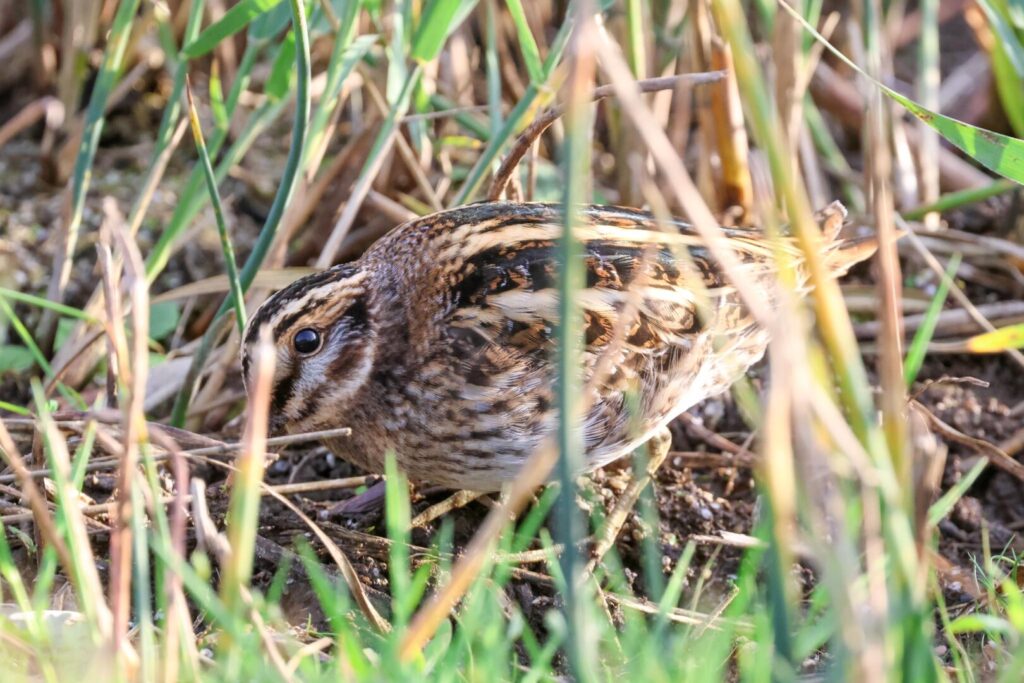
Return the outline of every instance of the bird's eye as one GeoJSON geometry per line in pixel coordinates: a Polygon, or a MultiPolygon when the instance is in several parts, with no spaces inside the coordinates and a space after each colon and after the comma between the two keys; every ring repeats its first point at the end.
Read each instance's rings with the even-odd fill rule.
{"type": "Polygon", "coordinates": [[[321,347],[321,336],[319,332],[310,328],[305,328],[296,333],[293,339],[293,344],[296,351],[301,354],[307,355],[315,352],[321,347]]]}

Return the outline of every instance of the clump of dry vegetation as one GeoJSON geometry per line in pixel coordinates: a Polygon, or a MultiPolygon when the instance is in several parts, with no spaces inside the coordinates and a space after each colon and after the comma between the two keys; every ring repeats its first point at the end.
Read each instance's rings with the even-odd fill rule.
{"type": "MultiPolygon", "coordinates": [[[[0,518],[0,670],[4,681],[103,677],[120,680],[642,679],[663,680],[1017,680],[1024,667],[1024,495],[1024,355],[1024,231],[1018,219],[1024,152],[1024,14],[1014,0],[883,2],[666,1],[376,0],[0,0],[0,518]],[[238,368],[239,324],[271,292],[303,274],[354,258],[394,225],[437,210],[501,197],[627,205],[684,217],[713,238],[719,223],[794,234],[809,258],[814,293],[779,310],[768,359],[730,394],[699,406],[673,424],[673,450],[652,476],[626,462],[540,490],[545,471],[531,467],[500,500],[411,487],[389,470],[383,507],[366,506],[360,495],[380,480],[336,459],[318,444],[321,433],[267,438],[267,391],[259,379],[248,403],[238,368]],[[836,198],[850,209],[849,234],[878,234],[879,254],[840,284],[814,271],[819,210],[836,198]],[[552,512],[560,492],[589,522],[574,537],[552,512]]],[[[545,468],[571,453],[539,453],[545,468]]]]}

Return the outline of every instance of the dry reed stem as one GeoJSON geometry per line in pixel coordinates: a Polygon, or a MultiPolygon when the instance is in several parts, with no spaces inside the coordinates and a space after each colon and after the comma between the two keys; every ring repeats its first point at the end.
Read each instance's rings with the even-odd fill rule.
{"type": "Polygon", "coordinates": [[[599,28],[601,47],[597,52],[599,68],[610,81],[625,114],[638,131],[651,153],[656,165],[666,178],[676,200],[683,209],[711,253],[733,285],[745,306],[759,323],[768,324],[771,319],[760,287],[756,286],[740,265],[732,247],[722,233],[710,210],[699,194],[685,167],[662,129],[656,125],[652,115],[640,98],[640,94],[617,47],[599,28]]]}
{"type": "MultiPolygon", "coordinates": [[[[121,443],[117,484],[127,486],[127,491],[120,491],[111,510],[112,528],[110,543],[109,599],[114,620],[113,624],[116,642],[115,652],[119,652],[123,634],[126,629],[130,612],[131,550],[131,486],[136,450],[133,441],[126,439],[121,443]],[[124,467],[131,459],[132,469],[124,467]]],[[[101,226],[97,254],[102,280],[106,313],[104,324],[106,335],[108,364],[107,387],[107,404],[113,407],[118,405],[122,392],[118,390],[131,384],[132,369],[125,332],[122,322],[124,312],[118,284],[120,279],[120,264],[114,262],[111,246],[111,222],[119,220],[105,199],[104,204],[104,222],[101,226]]],[[[125,428],[125,436],[132,433],[125,428]]],[[[122,420],[127,419],[122,412],[122,420]]]]}
{"type": "Polygon", "coordinates": [[[297,191],[293,204],[283,219],[265,265],[274,266],[285,263],[289,244],[298,229],[308,223],[316,210],[322,203],[327,192],[333,189],[338,177],[344,171],[351,168],[358,155],[367,153],[373,140],[371,126],[367,126],[359,133],[350,138],[332,159],[327,167],[320,170],[315,179],[304,182],[301,186],[301,193],[297,191]]]}
{"type": "MultiPolygon", "coordinates": [[[[396,148],[403,163],[431,207],[435,211],[442,211],[444,207],[424,171],[409,143],[402,134],[398,134],[395,138],[396,148]]],[[[364,79],[365,86],[370,95],[370,99],[374,104],[382,118],[388,115],[388,105],[379,89],[372,79],[364,79]]]]}
{"type": "MultiPolygon", "coordinates": [[[[983,325],[977,322],[972,313],[979,315],[991,324],[995,321],[1001,326],[1024,322],[1024,301],[1000,301],[992,303],[976,305],[974,312],[962,307],[943,310],[936,318],[933,338],[955,335],[969,335],[985,329],[983,325]]],[[[858,338],[868,340],[877,336],[881,325],[880,321],[869,321],[855,325],[855,332],[858,338]]],[[[904,332],[908,334],[917,331],[928,319],[927,312],[903,316],[902,321],[904,332]]]]}
{"type": "Polygon", "coordinates": [[[48,131],[60,126],[64,116],[63,106],[57,98],[48,95],[40,98],[26,105],[16,114],[0,126],[0,149],[23,131],[32,126],[41,119],[45,120],[45,126],[48,131]]]}
{"type": "MultiPolygon", "coordinates": [[[[698,150],[695,172],[695,184],[714,212],[719,213],[724,210],[720,177],[720,162],[716,146],[716,134],[717,124],[714,118],[712,103],[712,93],[705,89],[696,92],[693,103],[697,125],[697,135],[694,144],[698,150]]],[[[706,0],[694,3],[690,11],[691,54],[690,59],[695,69],[704,70],[711,68],[711,46],[714,33],[709,3],[706,0]]]]}
{"type": "MultiPolygon", "coordinates": [[[[287,445],[343,436],[350,436],[351,428],[338,428],[334,429],[293,434],[267,439],[267,446],[287,445]]],[[[224,443],[216,442],[216,445],[179,451],[183,457],[189,458],[197,456],[226,455],[245,447],[243,443],[224,443]]],[[[84,467],[86,472],[96,471],[109,468],[118,464],[118,458],[94,459],[84,467]]],[[[152,433],[160,432],[163,437],[174,437],[179,433],[192,434],[183,430],[178,430],[155,423],[147,423],[152,433]]],[[[83,420],[58,421],[56,423],[59,429],[78,430],[86,424],[83,420]]],[[[8,423],[19,428],[26,428],[30,431],[35,428],[35,420],[11,418],[8,423]]],[[[39,468],[27,471],[29,476],[36,478],[53,476],[50,468],[39,468]]],[[[156,453],[151,456],[155,462],[161,462],[171,457],[171,452],[158,443],[157,447],[163,449],[164,453],[156,453]]],[[[0,483],[17,481],[16,474],[0,474],[0,483]]],[[[107,449],[118,454],[120,449],[107,449]]],[[[204,437],[204,441],[216,441],[204,437]]],[[[325,484],[336,480],[325,480],[325,484]]]]}
{"type": "MultiPolygon", "coordinates": [[[[518,136],[496,172],[487,193],[487,201],[498,201],[505,192],[507,186],[523,158],[544,132],[565,113],[563,106],[555,106],[544,111],[518,136]]],[[[681,84],[697,85],[721,82],[726,76],[726,71],[710,71],[708,72],[681,74],[634,81],[641,92],[648,93],[674,89],[681,84]]],[[[616,95],[615,87],[607,85],[594,88],[592,98],[594,102],[616,95]]]]}
{"type": "Polygon", "coordinates": [[[349,232],[361,206],[372,184],[389,156],[396,139],[401,134],[400,127],[397,123],[390,128],[387,135],[382,141],[373,162],[369,167],[365,168],[358,178],[343,206],[342,211],[328,237],[316,262],[317,268],[326,268],[332,264],[344,239],[349,232]]]}
{"type": "MultiPolygon", "coordinates": [[[[327,656],[322,654],[327,649],[336,644],[336,639],[328,637],[322,637],[322,638],[306,644],[296,650],[286,663],[284,670],[286,680],[291,680],[304,658],[316,655],[327,656]]],[[[324,0],[324,5],[329,7],[329,2],[324,0]]]]}
{"type": "MultiPolygon", "coordinates": [[[[865,108],[861,96],[854,85],[825,63],[821,61],[811,79],[810,89],[815,101],[820,108],[833,114],[842,125],[852,131],[862,130],[865,124],[864,117],[865,108]]],[[[944,147],[939,147],[938,166],[941,188],[945,191],[952,191],[982,187],[993,182],[991,177],[973,165],[959,157],[956,153],[944,147]]],[[[920,150],[921,140],[917,127],[908,127],[905,132],[911,149],[920,150]]]]}
{"type": "Polygon", "coordinates": [[[714,148],[721,161],[721,183],[719,187],[723,207],[740,207],[742,221],[746,223],[751,215],[754,199],[749,156],[749,143],[730,48],[716,36],[710,41],[710,62],[712,69],[726,73],[725,77],[718,87],[710,89],[711,112],[714,123],[714,148]]]}
{"type": "MultiPolygon", "coordinates": [[[[879,316],[881,324],[879,337],[880,351],[879,377],[882,391],[879,403],[882,416],[882,425],[905,512],[912,513],[914,492],[912,484],[913,455],[910,451],[906,423],[906,395],[902,360],[903,352],[902,312],[900,306],[902,296],[901,273],[896,244],[895,209],[891,183],[893,168],[890,131],[894,125],[884,96],[880,89],[869,86],[867,122],[863,140],[866,152],[865,183],[868,189],[868,202],[878,236],[878,249],[876,255],[876,285],[880,303],[879,316]]],[[[882,78],[883,57],[876,41],[868,41],[874,48],[867,51],[867,72],[877,79],[882,78]]],[[[871,3],[873,13],[877,8],[877,0],[863,0],[858,6],[862,13],[868,13],[867,3],[871,3]]]]}
{"type": "MultiPolygon", "coordinates": [[[[261,496],[279,496],[357,488],[365,485],[376,476],[370,475],[328,480],[284,484],[273,486],[267,485],[259,491],[261,496]]],[[[114,517],[116,513],[115,503],[108,502],[82,505],[75,508],[91,522],[93,517],[114,517]]],[[[172,513],[178,507],[194,503],[195,495],[176,491],[174,495],[154,499],[153,504],[172,506],[172,513]]],[[[19,512],[0,516],[0,522],[7,524],[19,523],[33,520],[34,512],[19,512]]],[[[205,463],[210,461],[200,456],[192,457],[183,452],[178,453],[182,460],[195,459],[205,463]]],[[[177,532],[177,538],[172,535],[172,541],[180,542],[183,549],[183,532],[177,532]]],[[[172,534],[179,528],[172,524],[172,534]]]]}
{"type": "Polygon", "coordinates": [[[127,652],[128,645],[125,639],[131,614],[132,546],[131,518],[133,514],[131,498],[140,445],[147,441],[146,424],[143,411],[148,360],[148,289],[142,257],[128,231],[113,199],[107,197],[103,204],[105,220],[101,230],[101,242],[106,246],[111,238],[115,239],[125,267],[125,280],[132,302],[132,338],[130,347],[123,324],[123,309],[120,299],[121,289],[116,281],[118,269],[110,264],[108,248],[102,249],[108,314],[107,329],[111,339],[112,356],[116,356],[122,395],[127,401],[122,407],[122,427],[123,449],[118,468],[118,497],[112,514],[110,585],[110,597],[113,616],[115,652],[127,652]]]}
{"type": "MultiPolygon", "coordinates": [[[[187,461],[175,440],[161,429],[152,429],[149,438],[168,453],[175,484],[169,519],[171,550],[181,563],[186,561],[187,509],[190,474],[187,461]]],[[[163,582],[167,609],[162,646],[162,682],[172,683],[178,679],[180,634],[190,631],[192,621],[181,577],[177,572],[168,572],[163,582]]],[[[189,639],[184,639],[190,659],[195,667],[195,644],[189,639]]]]}

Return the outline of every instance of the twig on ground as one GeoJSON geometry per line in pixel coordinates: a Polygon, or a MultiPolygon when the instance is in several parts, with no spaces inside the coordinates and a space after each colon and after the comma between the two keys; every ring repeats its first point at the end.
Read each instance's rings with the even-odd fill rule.
{"type": "Polygon", "coordinates": [[[964,445],[989,458],[991,463],[1000,469],[1015,477],[1020,481],[1024,483],[1024,465],[1009,455],[999,447],[986,441],[967,435],[944,422],[922,404],[915,400],[910,402],[910,406],[923,416],[939,436],[964,445]]]}
{"type": "Polygon", "coordinates": [[[427,508],[418,514],[411,520],[410,525],[412,528],[425,526],[438,518],[451,511],[462,507],[487,494],[479,492],[467,490],[463,490],[457,492],[451,496],[440,502],[427,508]]]}

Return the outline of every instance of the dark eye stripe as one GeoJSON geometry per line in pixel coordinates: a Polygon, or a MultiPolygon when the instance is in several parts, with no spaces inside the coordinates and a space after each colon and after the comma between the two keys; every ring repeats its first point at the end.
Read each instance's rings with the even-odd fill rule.
{"type": "Polygon", "coordinates": [[[282,378],[275,386],[271,399],[271,415],[282,413],[286,405],[292,398],[298,373],[298,368],[294,368],[287,376],[282,378]]]}
{"type": "Polygon", "coordinates": [[[312,301],[309,306],[290,315],[282,319],[275,327],[273,331],[273,338],[279,339],[300,319],[308,314],[310,310],[315,310],[320,307],[321,301],[312,301]]]}
{"type": "Polygon", "coordinates": [[[348,325],[350,330],[365,328],[368,322],[368,313],[365,301],[362,297],[355,300],[343,316],[348,325]]]}
{"type": "MultiPolygon", "coordinates": [[[[358,268],[351,263],[337,265],[327,270],[302,277],[269,298],[250,322],[246,343],[254,343],[258,335],[259,328],[270,321],[275,315],[280,310],[289,302],[307,296],[311,290],[333,282],[340,282],[355,276],[358,272],[358,268]]],[[[279,338],[295,321],[302,313],[300,312],[278,323],[274,329],[274,337],[279,338]]]]}
{"type": "MultiPolygon", "coordinates": [[[[365,300],[361,297],[356,299],[342,316],[339,322],[345,325],[347,330],[361,328],[367,326],[368,316],[365,300]]],[[[305,309],[292,314],[282,319],[274,328],[274,339],[280,339],[302,318],[308,315],[310,311],[319,308],[322,302],[313,302],[305,309]]]]}

